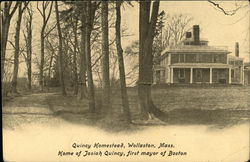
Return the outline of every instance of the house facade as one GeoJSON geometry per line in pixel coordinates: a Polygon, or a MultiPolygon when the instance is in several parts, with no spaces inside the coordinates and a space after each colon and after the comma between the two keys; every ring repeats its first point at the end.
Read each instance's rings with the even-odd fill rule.
{"type": "Polygon", "coordinates": [[[200,30],[198,25],[193,25],[193,32],[187,32],[186,37],[182,44],[176,47],[165,49],[161,54],[160,61],[160,65],[154,65],[154,84],[165,83],[208,83],[239,84],[243,84],[244,78],[244,68],[243,59],[239,57],[239,46],[236,42],[235,56],[230,56],[231,51],[228,51],[227,47],[219,46],[209,46],[207,40],[200,38],[200,30]]]}

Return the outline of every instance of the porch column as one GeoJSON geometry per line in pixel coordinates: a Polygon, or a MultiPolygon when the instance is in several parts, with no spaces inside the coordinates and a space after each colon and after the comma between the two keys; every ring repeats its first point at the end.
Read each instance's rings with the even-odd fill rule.
{"type": "Polygon", "coordinates": [[[244,83],[244,79],[243,81],[244,77],[243,78],[244,75],[243,66],[241,66],[240,71],[240,83],[243,84],[244,83]]]}
{"type": "Polygon", "coordinates": [[[173,83],[173,68],[171,66],[170,70],[171,68],[171,72],[170,83],[173,83]]]}
{"type": "Polygon", "coordinates": [[[193,68],[191,66],[190,71],[190,82],[192,85],[193,81],[193,68]]]}
{"type": "Polygon", "coordinates": [[[244,73],[244,66],[242,66],[242,85],[246,84],[245,83],[245,82],[244,79],[245,81],[244,76],[245,78],[244,73]]]}
{"type": "Polygon", "coordinates": [[[209,80],[210,78],[209,83],[212,84],[212,68],[210,68],[210,76],[209,80]]]}
{"type": "Polygon", "coordinates": [[[170,66],[167,70],[167,83],[170,83],[171,81],[171,72],[170,68],[171,70],[170,66]]]}
{"type": "Polygon", "coordinates": [[[153,70],[153,84],[156,84],[156,72],[157,71],[153,70]]]}
{"type": "Polygon", "coordinates": [[[171,65],[171,54],[169,52],[168,59],[168,65],[171,65]]]}
{"type": "Polygon", "coordinates": [[[228,83],[231,84],[231,68],[229,68],[229,79],[228,83]]]}

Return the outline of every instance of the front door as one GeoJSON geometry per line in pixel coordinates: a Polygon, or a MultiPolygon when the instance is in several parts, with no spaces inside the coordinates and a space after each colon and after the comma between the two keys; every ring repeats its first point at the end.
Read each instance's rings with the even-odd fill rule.
{"type": "Polygon", "coordinates": [[[202,69],[195,69],[195,82],[202,82],[202,69]]]}

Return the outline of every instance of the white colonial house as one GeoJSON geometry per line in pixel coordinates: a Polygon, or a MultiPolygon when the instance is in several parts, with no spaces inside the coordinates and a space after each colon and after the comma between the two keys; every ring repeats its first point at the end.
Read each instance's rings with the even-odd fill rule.
{"type": "Polygon", "coordinates": [[[183,40],[182,44],[176,47],[170,48],[165,49],[161,54],[160,61],[160,65],[154,65],[154,84],[165,83],[208,83],[239,84],[243,84],[244,78],[243,72],[244,66],[243,59],[239,57],[239,46],[236,42],[235,56],[230,56],[231,51],[228,51],[227,47],[221,46],[209,46],[207,40],[200,38],[200,31],[198,25],[193,25],[193,33],[187,31],[185,40],[183,40]]]}

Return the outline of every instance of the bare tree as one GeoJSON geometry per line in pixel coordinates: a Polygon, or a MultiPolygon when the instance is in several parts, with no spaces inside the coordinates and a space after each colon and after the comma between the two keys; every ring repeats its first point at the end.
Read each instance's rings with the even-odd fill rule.
{"type": "Polygon", "coordinates": [[[123,111],[125,115],[125,118],[128,123],[131,122],[131,116],[129,106],[129,104],[127,92],[126,85],[125,70],[124,65],[123,50],[121,44],[121,8],[121,3],[120,1],[116,1],[116,43],[118,59],[119,63],[119,67],[120,81],[121,91],[122,101],[123,111]]]}
{"type": "Polygon", "coordinates": [[[59,17],[58,4],[56,0],[55,2],[55,8],[56,16],[57,28],[58,32],[59,46],[58,54],[59,60],[59,67],[60,81],[62,93],[63,96],[66,96],[66,92],[64,83],[64,79],[63,64],[63,43],[61,30],[59,17]]]}
{"type": "Polygon", "coordinates": [[[78,37],[77,33],[78,23],[78,18],[76,15],[74,25],[74,44],[73,59],[73,65],[74,81],[74,95],[77,95],[78,93],[78,81],[77,66],[77,54],[78,40],[77,35],[78,37]]]}
{"type": "Polygon", "coordinates": [[[93,2],[89,1],[84,3],[86,3],[86,10],[85,29],[85,48],[86,60],[87,70],[88,92],[89,108],[91,112],[95,112],[95,95],[93,79],[92,73],[91,54],[91,35],[95,13],[96,10],[98,5],[97,2],[93,2]]]}
{"type": "MultiPolygon", "coordinates": [[[[57,46],[56,46],[51,43],[56,41],[54,41],[54,37],[50,38],[52,39],[50,41],[48,36],[46,39],[46,47],[48,50],[49,52],[50,50],[50,54],[49,58],[50,57],[48,61],[49,61],[48,70],[48,80],[52,79],[51,78],[52,69],[53,61],[56,57],[56,50],[57,46]]],[[[49,91],[49,87],[48,85],[48,89],[49,91]]]]}
{"type": "Polygon", "coordinates": [[[41,91],[43,91],[44,83],[43,84],[44,76],[44,62],[45,48],[44,50],[45,44],[45,40],[46,36],[50,33],[45,33],[45,30],[49,19],[51,15],[53,3],[53,0],[52,2],[46,1],[42,1],[42,2],[37,2],[37,9],[42,17],[42,26],[40,36],[41,45],[40,43],[41,53],[40,64],[39,71],[40,69],[39,78],[39,82],[41,91]],[[40,8],[39,6],[41,6],[41,9],[40,8]],[[39,4],[41,3],[41,5],[39,4]]]}
{"type": "Polygon", "coordinates": [[[27,11],[28,15],[25,18],[25,23],[26,31],[23,31],[24,38],[26,46],[26,56],[23,52],[25,60],[27,68],[28,84],[28,89],[31,90],[32,85],[31,87],[32,79],[31,81],[32,75],[32,26],[33,16],[33,12],[31,3],[30,2],[30,7],[27,7],[27,11]]]}
{"type": "Polygon", "coordinates": [[[17,93],[18,93],[17,90],[17,83],[18,73],[19,63],[20,47],[20,34],[22,18],[23,13],[27,6],[29,2],[21,2],[18,9],[18,15],[16,25],[15,37],[15,41],[14,58],[14,67],[13,71],[12,86],[12,92],[17,93]]]}
{"type": "Polygon", "coordinates": [[[152,67],[153,65],[152,44],[153,44],[154,34],[156,26],[157,18],[159,7],[159,0],[153,2],[152,13],[151,11],[151,16],[150,18],[151,5],[151,1],[140,1],[139,14],[139,73],[138,90],[138,94],[139,106],[141,110],[141,115],[142,119],[148,119],[151,117],[151,113],[160,118],[164,115],[165,115],[162,111],[156,108],[152,100],[151,93],[151,87],[153,75],[152,67]]]}
{"type": "Polygon", "coordinates": [[[111,110],[110,97],[110,87],[109,68],[109,43],[108,24],[108,2],[106,1],[102,1],[101,4],[101,18],[102,36],[102,70],[103,88],[103,93],[102,91],[103,99],[103,106],[105,111],[109,114],[111,113],[107,112],[111,110]]]}
{"type": "MultiPolygon", "coordinates": [[[[81,34],[80,51],[80,58],[79,65],[80,63],[79,70],[79,85],[78,98],[81,99],[85,98],[87,97],[87,93],[86,76],[86,61],[85,44],[85,29],[84,24],[85,26],[85,20],[86,18],[83,11],[80,15],[81,27],[81,34]]],[[[80,5],[84,7],[85,3],[84,2],[80,5]]]]}
{"type": "Polygon", "coordinates": [[[179,44],[183,39],[185,35],[185,32],[191,29],[190,24],[190,23],[193,19],[193,18],[186,15],[180,14],[176,14],[172,16],[171,16],[167,22],[167,27],[170,31],[172,35],[170,41],[172,41],[172,44],[171,42],[168,44],[175,46],[179,44]]]}
{"type": "MultiPolygon", "coordinates": [[[[1,4],[1,9],[2,7],[1,14],[1,83],[3,83],[4,66],[5,62],[6,49],[8,38],[9,32],[10,22],[14,14],[20,3],[21,2],[15,2],[15,3],[11,1],[7,1],[2,3],[1,4]],[[2,6],[3,3],[3,8],[2,6]]],[[[3,88],[4,90],[4,87],[3,88]]]]}

